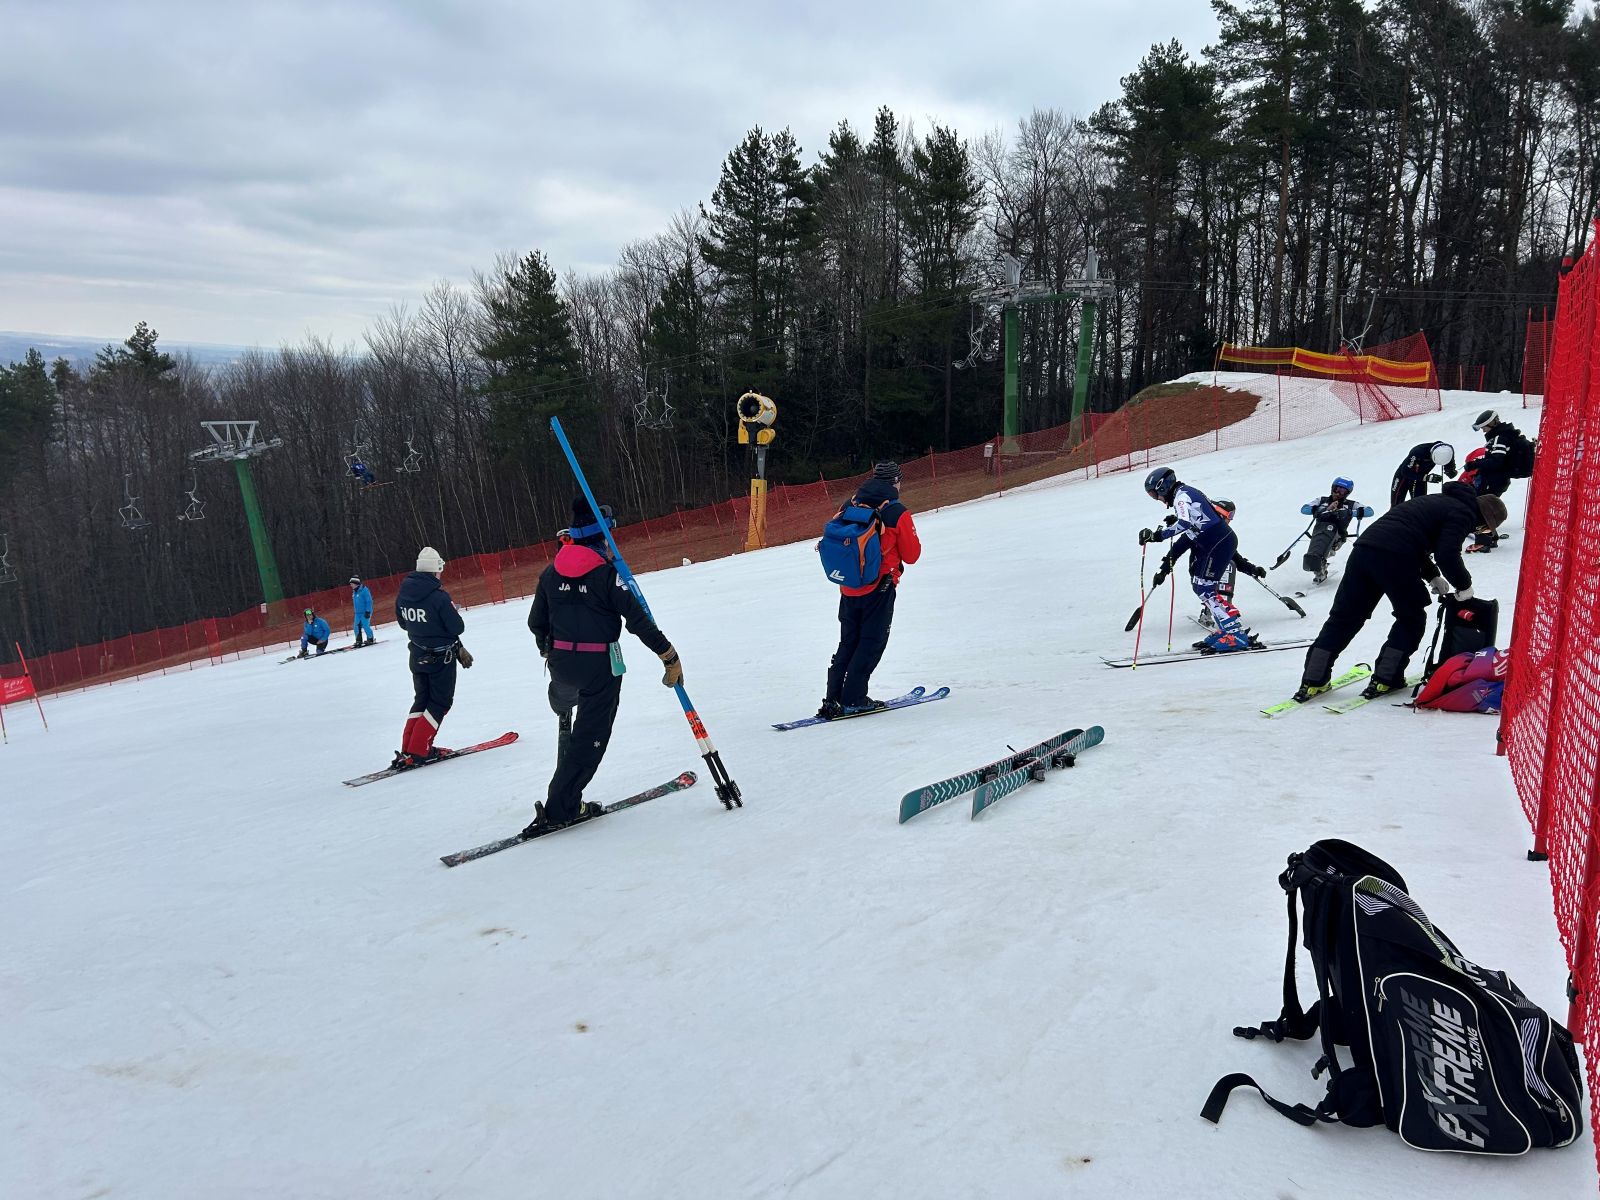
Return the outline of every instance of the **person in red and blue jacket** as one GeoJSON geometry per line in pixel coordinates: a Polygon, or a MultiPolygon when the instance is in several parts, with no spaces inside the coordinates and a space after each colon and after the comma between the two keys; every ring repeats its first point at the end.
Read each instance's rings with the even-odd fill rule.
{"type": "Polygon", "coordinates": [[[875,464],[872,475],[857,491],[849,503],[874,508],[883,526],[879,538],[881,557],[880,577],[873,583],[858,587],[840,587],[840,642],[829,666],[825,699],[816,715],[826,720],[885,707],[884,702],[868,697],[870,678],[887,648],[898,585],[906,565],[917,563],[923,550],[910,512],[898,499],[901,470],[897,462],[886,461],[875,464]]]}
{"type": "Polygon", "coordinates": [[[601,805],[582,801],[583,792],[597,771],[608,744],[619,705],[622,679],[620,653],[613,659],[613,644],[619,639],[624,623],[664,664],[663,684],[674,688],[684,678],[678,652],[645,611],[638,598],[612,564],[606,530],[616,525],[608,505],[597,519],[583,495],[573,500],[573,524],[559,535],[563,544],[539,580],[527,623],[550,673],[548,700],[559,721],[557,763],[544,801],[535,804],[535,819],[524,831],[525,835],[600,814],[601,805]]]}

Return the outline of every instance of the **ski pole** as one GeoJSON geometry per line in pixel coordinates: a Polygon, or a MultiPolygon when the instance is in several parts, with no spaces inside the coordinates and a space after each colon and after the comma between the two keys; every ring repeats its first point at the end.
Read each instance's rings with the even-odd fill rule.
{"type": "Polygon", "coordinates": [[[1279,593],[1264,581],[1252,575],[1251,577],[1275,598],[1303,618],[1308,615],[1302,607],[1292,598],[1279,593]]]}
{"type": "Polygon", "coordinates": [[[1138,620],[1135,644],[1131,669],[1136,669],[1139,650],[1142,637],[1142,631],[1144,614],[1147,598],[1145,583],[1145,572],[1148,543],[1141,543],[1140,578],[1140,589],[1141,599],[1138,614],[1138,620]]]}
{"type": "MultiPolygon", "coordinates": [[[[683,685],[679,683],[674,689],[714,784],[716,794],[727,809],[743,806],[740,790],[727,771],[683,685]]],[[[550,425],[585,497],[601,527],[613,555],[618,575],[634,594],[647,615],[654,621],[648,604],[601,513],[601,509],[579,464],[557,417],[551,416],[550,425]]]]}
{"type": "Polygon", "coordinates": [[[1169,575],[1169,620],[1167,652],[1172,653],[1173,628],[1175,616],[1175,607],[1176,585],[1175,575],[1169,575]]]}
{"type": "Polygon", "coordinates": [[[1315,518],[1311,523],[1294,539],[1276,559],[1270,569],[1274,570],[1283,565],[1288,559],[1295,545],[1309,535],[1315,523],[1315,518]]]}

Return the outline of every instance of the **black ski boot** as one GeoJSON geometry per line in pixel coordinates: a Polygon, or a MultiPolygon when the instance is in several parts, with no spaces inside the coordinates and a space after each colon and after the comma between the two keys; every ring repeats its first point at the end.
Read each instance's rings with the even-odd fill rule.
{"type": "Polygon", "coordinates": [[[836,700],[825,700],[814,715],[818,718],[824,720],[833,720],[843,715],[843,706],[836,700]]]}
{"type": "Polygon", "coordinates": [[[1303,704],[1314,698],[1331,690],[1328,682],[1321,684],[1310,684],[1303,681],[1301,685],[1291,698],[1294,702],[1303,704]]]}
{"type": "Polygon", "coordinates": [[[411,756],[402,751],[397,750],[394,754],[389,770],[403,770],[408,769],[416,765],[411,756]]]}
{"type": "Polygon", "coordinates": [[[1373,679],[1368,684],[1361,693],[1362,697],[1367,700],[1374,700],[1405,687],[1403,681],[1398,683],[1388,683],[1373,679]]]}
{"type": "Polygon", "coordinates": [[[859,704],[841,707],[841,715],[850,716],[859,715],[887,708],[887,702],[867,697],[859,704]]]}

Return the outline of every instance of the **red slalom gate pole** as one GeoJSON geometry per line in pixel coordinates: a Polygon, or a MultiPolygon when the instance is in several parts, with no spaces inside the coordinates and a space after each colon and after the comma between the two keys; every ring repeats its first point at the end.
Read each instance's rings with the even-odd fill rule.
{"type": "Polygon", "coordinates": [[[30,670],[25,656],[21,650],[19,642],[14,642],[23,670],[24,677],[28,679],[30,688],[45,729],[48,733],[48,723],[44,715],[41,702],[36,687],[33,683],[30,670]]]}
{"type": "Polygon", "coordinates": [[[1169,620],[1167,652],[1171,654],[1172,648],[1173,629],[1175,618],[1176,573],[1169,575],[1169,620]]]}

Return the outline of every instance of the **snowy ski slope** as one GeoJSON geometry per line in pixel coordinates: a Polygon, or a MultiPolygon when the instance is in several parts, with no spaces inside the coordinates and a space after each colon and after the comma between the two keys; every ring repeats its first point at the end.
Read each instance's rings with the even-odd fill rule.
{"type": "MultiPolygon", "coordinates": [[[[834,596],[805,544],[645,576],[650,603],[682,653],[690,691],[746,797],[743,811],[724,812],[707,785],[451,871],[437,857],[517,830],[544,791],[555,741],[524,602],[468,611],[466,641],[476,656],[440,740],[454,746],[518,729],[517,745],[355,791],[339,782],[387,762],[411,696],[401,640],[313,664],[262,658],[47,701],[51,732],[18,707],[0,761],[7,870],[1,893],[0,1196],[21,1198],[676,1197],[1577,1197],[1595,1189],[1590,1143],[1502,1162],[1414,1152],[1385,1130],[1299,1129],[1240,1092],[1217,1128],[1197,1115],[1216,1077],[1246,1069],[1283,1098],[1317,1100],[1316,1046],[1245,1043],[1230,1028],[1278,1014],[1284,904],[1274,880],[1287,854],[1327,835],[1354,839],[1397,864],[1432,917],[1478,961],[1504,970],[1559,1017],[1565,976],[1543,867],[1522,860],[1529,837],[1485,717],[1411,713],[1380,702],[1341,717],[1311,708],[1268,723],[1255,711],[1296,686],[1299,653],[1112,672],[1099,656],[1132,650],[1122,624],[1138,597],[1137,529],[1162,515],[1133,474],[1032,488],[918,518],[926,557],[908,573],[875,695],[948,683],[950,700],[899,714],[778,734],[768,724],[813,710],[836,633],[834,596]],[[901,793],[1072,726],[1103,724],[1106,743],[971,821],[961,800],[896,824],[901,793]]],[[[1476,410],[1515,398],[1450,394],[1442,414],[1178,462],[1181,478],[1237,502],[1244,553],[1267,564],[1304,525],[1298,507],[1341,473],[1381,512],[1391,470],[1407,446],[1438,435],[1469,449],[1476,410]]],[[[591,798],[608,801],[701,765],[655,659],[630,639],[622,715],[591,798]]],[[[1238,594],[1248,622],[1269,640],[1314,634],[1338,575],[1297,619],[1246,578],[1238,594]]],[[[1470,562],[1481,592],[1511,603],[1520,541],[1470,562]]],[[[1151,602],[1145,650],[1166,648],[1166,596],[1151,602]]],[[[1178,598],[1175,644],[1197,637],[1186,587],[1178,598]]],[[[1371,660],[1387,622],[1376,622],[1343,661],[1371,660]]],[[[1297,554],[1271,581],[1304,585],[1297,554]]],[[[1520,536],[1522,484],[1507,498],[1520,536]]]]}

